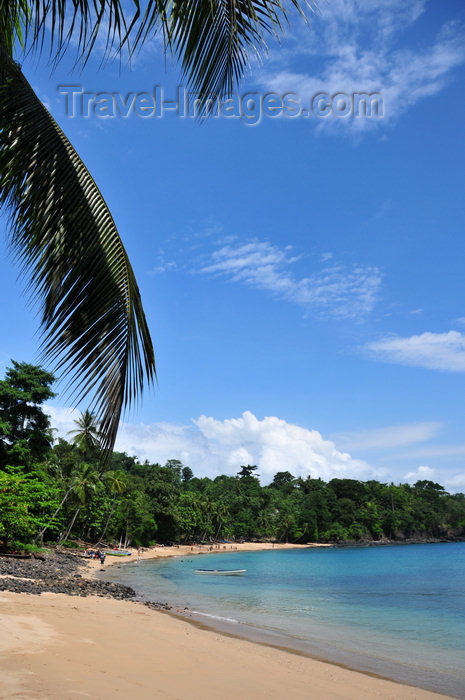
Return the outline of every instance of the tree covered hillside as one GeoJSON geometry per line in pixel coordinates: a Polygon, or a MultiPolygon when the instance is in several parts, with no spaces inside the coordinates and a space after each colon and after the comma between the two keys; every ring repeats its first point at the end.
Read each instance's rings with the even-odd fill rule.
{"type": "Polygon", "coordinates": [[[194,475],[189,467],[174,459],[163,465],[141,462],[127,454],[115,452],[106,462],[99,448],[99,428],[92,413],[85,411],[66,440],[54,441],[49,419],[42,409],[43,403],[53,396],[53,376],[39,367],[15,362],[0,383],[0,538],[4,548],[19,548],[44,542],[66,543],[78,539],[93,543],[123,541],[137,545],[148,545],[152,543],[179,543],[217,539],[262,539],[303,543],[314,541],[330,542],[418,538],[460,538],[465,536],[465,494],[448,494],[441,485],[428,480],[418,481],[415,485],[357,481],[352,479],[333,479],[327,483],[318,478],[296,478],[288,471],[279,471],[269,485],[260,485],[256,465],[243,465],[235,476],[220,475],[214,479],[194,475]]]}

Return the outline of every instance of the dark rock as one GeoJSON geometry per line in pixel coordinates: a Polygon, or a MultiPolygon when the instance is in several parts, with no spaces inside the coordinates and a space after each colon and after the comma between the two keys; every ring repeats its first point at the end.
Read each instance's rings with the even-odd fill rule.
{"type": "Polygon", "coordinates": [[[51,592],[82,596],[93,595],[109,597],[120,599],[129,599],[135,596],[135,592],[128,586],[90,579],[85,579],[79,571],[86,564],[76,555],[60,552],[54,552],[38,560],[0,559],[0,575],[10,575],[18,578],[0,578],[0,590],[38,594],[46,591],[51,592]]]}

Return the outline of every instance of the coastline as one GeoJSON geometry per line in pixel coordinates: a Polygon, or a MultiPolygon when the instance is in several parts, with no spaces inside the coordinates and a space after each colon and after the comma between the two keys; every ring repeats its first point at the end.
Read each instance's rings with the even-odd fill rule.
{"type": "MultiPolygon", "coordinates": [[[[317,621],[313,635],[308,638],[306,634],[301,637],[299,632],[285,631],[287,624],[274,626],[262,625],[259,619],[248,618],[231,610],[225,612],[213,603],[211,608],[206,599],[199,604],[191,597],[189,589],[181,589],[171,595],[169,586],[164,586],[162,581],[153,588],[143,583],[144,575],[141,570],[142,582],[137,571],[137,562],[133,561],[130,570],[122,566],[117,567],[118,571],[110,572],[104,580],[132,585],[137,588],[137,594],[142,602],[150,600],[163,601],[153,604],[157,610],[165,606],[168,612],[219,633],[303,655],[313,659],[413,687],[465,699],[465,692],[460,680],[447,675],[448,659],[442,659],[445,665],[436,665],[433,658],[423,666],[409,658],[409,651],[403,656],[389,655],[379,643],[388,645],[391,641],[373,632],[373,646],[361,639],[359,644],[348,636],[342,641],[348,630],[340,630],[342,637],[333,636],[331,641],[323,628],[319,635],[317,621]]],[[[180,552],[180,559],[186,561],[181,567],[193,568],[210,566],[208,561],[196,564],[188,547],[180,552]]],[[[264,547],[257,543],[243,543],[242,552],[279,549],[268,544],[264,547]]],[[[292,546],[282,546],[281,549],[311,549],[316,546],[308,545],[292,546]]],[[[227,560],[226,568],[235,568],[231,555],[227,560]]],[[[214,567],[222,568],[221,557],[216,557],[214,567]]],[[[203,553],[227,553],[216,550],[210,552],[204,549],[203,553]]],[[[411,649],[413,656],[419,651],[411,649]]],[[[334,545],[328,545],[332,548],[341,549],[334,545]]],[[[423,542],[419,544],[434,544],[423,542]]],[[[395,548],[395,543],[389,544],[395,548]]]]}
{"type": "MultiPolygon", "coordinates": [[[[434,538],[412,538],[405,540],[384,540],[376,541],[372,540],[346,541],[335,543],[308,542],[304,544],[284,543],[258,542],[228,543],[216,545],[178,545],[168,546],[158,545],[142,549],[140,557],[141,560],[181,556],[189,556],[211,554],[230,553],[234,551],[257,551],[288,549],[326,548],[373,547],[398,546],[408,546],[412,544],[445,544],[465,541],[463,537],[446,539],[434,538]]],[[[130,551],[131,555],[127,557],[118,557],[107,555],[104,567],[132,563],[138,560],[138,549],[129,547],[125,551],[130,551]]],[[[99,561],[87,559],[88,571],[88,576],[94,576],[96,572],[102,569],[99,561]]]]}
{"type": "Polygon", "coordinates": [[[40,596],[3,592],[0,596],[0,622],[3,631],[0,641],[0,666],[2,677],[2,698],[21,697],[31,700],[70,700],[78,696],[103,700],[118,698],[141,700],[176,698],[183,700],[237,700],[281,700],[286,697],[298,700],[371,700],[445,700],[446,696],[357,672],[335,665],[218,633],[173,616],[129,602],[92,597],[78,598],[62,594],[44,593],[40,596]]]}
{"type": "MultiPolygon", "coordinates": [[[[190,556],[227,553],[244,551],[261,551],[273,549],[277,550],[284,549],[303,549],[317,547],[332,547],[335,545],[329,544],[315,543],[299,544],[273,543],[267,542],[261,543],[245,542],[243,543],[230,543],[215,545],[177,545],[168,547],[160,545],[147,548],[142,548],[140,555],[140,560],[149,560],[180,556],[190,556]]],[[[105,561],[103,568],[98,560],[85,559],[90,576],[95,576],[96,572],[104,570],[107,566],[122,565],[137,562],[139,558],[137,548],[128,547],[126,551],[130,551],[132,555],[123,557],[107,555],[105,561]]]]}
{"type": "MultiPolygon", "coordinates": [[[[77,596],[46,592],[40,594],[0,592],[0,622],[3,632],[0,641],[0,665],[4,690],[0,697],[21,696],[32,700],[74,698],[76,694],[91,698],[133,698],[140,700],[155,698],[169,698],[213,700],[235,700],[239,692],[245,700],[290,697],[294,700],[308,700],[310,688],[312,700],[371,700],[374,696],[384,700],[431,700],[450,697],[351,669],[344,666],[257,639],[253,641],[201,622],[187,612],[172,610],[166,615],[159,604],[142,605],[124,600],[110,600],[115,594],[102,588],[95,596],[91,589],[77,596]]],[[[140,558],[147,559],[236,551],[254,551],[276,548],[307,548],[313,545],[272,545],[268,543],[246,543],[235,546],[229,543],[219,550],[205,546],[156,547],[144,550],[140,558]]],[[[102,570],[98,561],[79,559],[83,578],[96,586],[105,586],[98,573],[102,570]]],[[[137,550],[129,558],[107,557],[104,567],[137,561],[137,550]]]]}

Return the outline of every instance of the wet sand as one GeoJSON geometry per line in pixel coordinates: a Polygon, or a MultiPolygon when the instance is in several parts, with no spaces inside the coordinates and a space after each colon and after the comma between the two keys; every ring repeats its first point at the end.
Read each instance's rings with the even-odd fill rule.
{"type": "Polygon", "coordinates": [[[214,631],[197,627],[184,620],[131,602],[92,597],[82,598],[50,593],[39,596],[2,592],[0,600],[0,697],[30,700],[69,700],[77,698],[140,700],[286,700],[374,700],[437,700],[445,696],[399,684],[277,649],[222,635],[214,631]]]}

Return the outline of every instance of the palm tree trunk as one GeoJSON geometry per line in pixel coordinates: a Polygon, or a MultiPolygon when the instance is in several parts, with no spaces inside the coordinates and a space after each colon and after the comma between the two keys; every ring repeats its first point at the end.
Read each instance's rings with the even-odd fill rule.
{"type": "Polygon", "coordinates": [[[63,541],[66,540],[70,533],[78,515],[81,508],[81,506],[79,506],[75,512],[73,516],[67,529],[65,534],[59,538],[58,544],[59,544],[63,541]]]}
{"type": "Polygon", "coordinates": [[[112,502],[112,506],[102,533],[98,541],[102,541],[105,535],[112,516],[113,514],[116,503],[116,499],[114,498],[112,502]]]}
{"type": "Polygon", "coordinates": [[[37,534],[36,541],[39,540],[42,544],[43,540],[43,536],[52,523],[54,519],[65,503],[73,487],[70,487],[65,494],[60,504],[53,514],[49,521],[43,529],[37,534]]]}
{"type": "Polygon", "coordinates": [[[219,536],[219,534],[221,530],[222,524],[223,524],[222,521],[220,521],[217,528],[214,539],[217,540],[219,536]]]}

